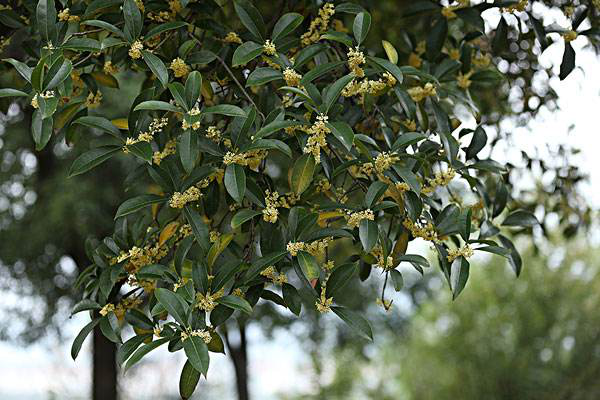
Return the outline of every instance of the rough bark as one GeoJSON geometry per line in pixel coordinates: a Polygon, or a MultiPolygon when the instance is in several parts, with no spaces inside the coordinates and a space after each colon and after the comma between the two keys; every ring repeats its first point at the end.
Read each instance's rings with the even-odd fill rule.
{"type": "Polygon", "coordinates": [[[117,400],[117,378],[116,355],[116,345],[104,337],[99,328],[93,330],[93,359],[92,400],[117,400]]]}
{"type": "Polygon", "coordinates": [[[248,363],[247,346],[246,329],[244,324],[238,324],[239,342],[236,346],[232,344],[227,334],[225,336],[228,351],[234,367],[236,380],[236,387],[238,398],[238,400],[250,400],[248,385],[248,363]]]}

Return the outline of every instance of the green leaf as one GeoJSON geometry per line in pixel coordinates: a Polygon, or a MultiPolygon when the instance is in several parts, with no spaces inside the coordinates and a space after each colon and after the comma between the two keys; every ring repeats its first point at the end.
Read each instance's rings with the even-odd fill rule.
{"type": "Polygon", "coordinates": [[[246,177],[245,172],[243,167],[237,164],[229,164],[226,168],[224,177],[224,181],[225,187],[227,191],[236,202],[241,204],[243,200],[245,194],[246,188],[246,177]]]}
{"type": "Polygon", "coordinates": [[[271,149],[275,149],[280,151],[286,155],[291,158],[292,156],[292,152],[289,146],[283,142],[279,140],[275,139],[258,139],[253,142],[247,149],[247,151],[252,150],[271,149]]]}
{"type": "Polygon", "coordinates": [[[56,40],[57,32],[56,28],[57,24],[57,13],[54,0],[39,0],[36,9],[36,15],[37,27],[42,39],[46,43],[50,42],[54,43],[56,40]]]}
{"type": "Polygon", "coordinates": [[[115,34],[120,37],[124,39],[124,33],[118,28],[112,24],[109,23],[101,20],[87,20],[81,23],[85,25],[97,27],[108,31],[115,34]]]}
{"type": "Polygon", "coordinates": [[[146,334],[134,336],[128,340],[119,347],[117,351],[116,358],[118,365],[122,365],[136,350],[145,340],[152,337],[152,334],[146,334]]]}
{"type": "Polygon", "coordinates": [[[429,31],[426,42],[426,54],[428,60],[433,61],[438,58],[444,45],[448,32],[448,23],[446,17],[440,16],[429,31]]]}
{"type": "Polygon", "coordinates": [[[346,86],[349,83],[354,79],[354,74],[349,74],[340,78],[329,87],[325,96],[324,97],[324,106],[325,108],[323,112],[327,114],[329,110],[338,99],[342,91],[346,86]]]}
{"type": "Polygon", "coordinates": [[[318,278],[320,274],[320,270],[316,259],[313,255],[304,251],[299,251],[297,255],[298,262],[302,270],[309,281],[318,278]]]}
{"type": "Polygon", "coordinates": [[[66,49],[83,52],[98,52],[102,50],[100,42],[94,39],[76,37],[72,37],[60,47],[63,49],[66,49]]]}
{"type": "Polygon", "coordinates": [[[510,250],[510,254],[508,258],[511,265],[517,277],[519,276],[522,268],[522,260],[520,255],[516,248],[510,239],[502,235],[499,235],[499,238],[502,244],[506,249],[510,250]]]}
{"type": "Polygon", "coordinates": [[[330,71],[346,63],[343,61],[335,61],[337,62],[332,62],[319,65],[312,69],[302,77],[301,82],[300,80],[301,85],[305,85],[324,75],[330,71]]]}
{"type": "Polygon", "coordinates": [[[201,247],[208,250],[209,244],[209,236],[208,227],[206,226],[197,210],[190,205],[186,205],[184,208],[184,213],[188,222],[191,226],[195,236],[196,240],[201,247]]]}
{"type": "Polygon", "coordinates": [[[154,100],[144,101],[140,103],[135,107],[133,111],[148,110],[158,110],[174,112],[181,113],[181,111],[178,107],[167,102],[154,100]]]}
{"type": "Polygon", "coordinates": [[[198,134],[188,129],[182,134],[178,143],[178,150],[180,157],[180,159],[184,169],[188,174],[191,173],[194,168],[196,163],[196,159],[199,153],[198,140],[198,134]]]}
{"type": "Polygon", "coordinates": [[[263,213],[260,211],[253,210],[249,209],[243,209],[239,211],[232,217],[231,222],[231,229],[235,229],[239,227],[245,222],[250,220],[254,217],[263,213]]]}
{"type": "Polygon", "coordinates": [[[61,84],[71,73],[72,69],[72,64],[70,60],[63,60],[57,67],[53,64],[44,79],[44,90],[49,90],[54,88],[61,84]]]}
{"type": "Polygon", "coordinates": [[[365,196],[365,201],[364,201],[366,208],[372,208],[383,195],[387,189],[388,185],[380,181],[374,181],[369,187],[367,192],[365,196]]]}
{"type": "Polygon", "coordinates": [[[232,67],[244,66],[245,65],[263,53],[263,45],[253,42],[245,42],[237,48],[234,52],[232,59],[232,67]]]}
{"type": "Polygon", "coordinates": [[[202,114],[216,114],[237,117],[246,117],[246,113],[240,107],[232,105],[224,104],[220,104],[212,107],[208,107],[202,110],[202,114]]]}
{"type": "Polygon", "coordinates": [[[301,311],[302,302],[299,294],[295,287],[288,283],[284,283],[282,286],[282,292],[284,301],[288,308],[295,314],[299,316],[301,311]]]}
{"type": "Polygon", "coordinates": [[[533,227],[534,226],[539,225],[539,222],[535,216],[530,212],[523,210],[518,210],[513,212],[506,217],[502,223],[503,226],[533,227]]]}
{"type": "Polygon", "coordinates": [[[335,294],[347,284],[358,272],[358,265],[355,263],[347,263],[341,265],[334,269],[327,281],[326,289],[326,293],[327,297],[335,296],[335,294]]]}
{"type": "Polygon", "coordinates": [[[353,144],[355,135],[353,131],[351,126],[347,123],[343,121],[336,121],[338,122],[327,123],[327,125],[333,134],[345,147],[349,152],[352,148],[353,144]]]}
{"type": "Polygon", "coordinates": [[[296,126],[300,124],[296,121],[284,120],[276,120],[269,123],[258,130],[254,136],[255,140],[269,136],[274,133],[287,127],[296,126]]]}
{"type": "Polygon", "coordinates": [[[183,343],[184,350],[190,364],[199,372],[206,376],[209,366],[209,358],[208,349],[206,344],[203,339],[197,336],[189,336],[183,343]]]}
{"type": "Polygon", "coordinates": [[[278,262],[285,257],[289,253],[285,250],[281,251],[276,251],[268,254],[252,262],[251,267],[247,271],[244,277],[245,281],[247,282],[253,279],[263,270],[268,266],[273,265],[278,262]]]}
{"type": "Polygon", "coordinates": [[[402,274],[398,271],[394,269],[390,270],[390,275],[392,279],[394,286],[395,291],[398,292],[402,290],[404,283],[402,274]]]}
{"type": "Polygon", "coordinates": [[[71,316],[82,311],[93,310],[97,310],[101,308],[101,306],[96,302],[90,299],[83,299],[74,306],[71,312],[71,316]]]}
{"type": "Polygon", "coordinates": [[[78,334],[74,340],[71,349],[71,356],[74,361],[77,357],[80,351],[84,341],[89,334],[91,333],[94,328],[100,321],[100,319],[94,319],[82,328],[82,329],[78,334]]]}
{"type": "Polygon", "coordinates": [[[487,142],[487,135],[484,129],[479,125],[475,130],[471,141],[465,152],[466,152],[466,159],[471,159],[475,157],[485,146],[487,142]]]}
{"type": "Polygon", "coordinates": [[[565,42],[565,47],[562,60],[560,67],[560,71],[559,76],[560,80],[564,80],[572,71],[575,67],[575,60],[576,54],[572,46],[569,42],[565,42]]]}
{"type": "Polygon", "coordinates": [[[248,77],[246,83],[246,87],[253,86],[259,86],[272,81],[279,80],[283,80],[283,75],[281,72],[269,67],[259,67],[252,71],[248,77]]]}
{"type": "Polygon", "coordinates": [[[358,334],[362,337],[366,339],[371,341],[373,340],[372,329],[368,321],[357,313],[346,308],[338,306],[331,307],[333,312],[358,334]]]}
{"type": "Polygon", "coordinates": [[[201,375],[192,365],[188,359],[183,368],[180,376],[179,387],[179,392],[182,399],[186,400],[190,398],[193,394],[199,381],[201,375]]]}
{"type": "Polygon", "coordinates": [[[509,43],[508,40],[508,25],[504,17],[501,17],[495,32],[492,42],[492,47],[493,53],[499,55],[503,52],[508,50],[509,43]]]}
{"type": "Polygon", "coordinates": [[[303,16],[297,13],[286,13],[280,17],[274,27],[271,36],[271,40],[275,41],[288,35],[296,29],[302,22],[304,18],[303,16]]]}
{"type": "Polygon", "coordinates": [[[201,90],[202,84],[202,75],[197,71],[192,71],[188,76],[185,83],[185,98],[189,109],[192,109],[200,97],[201,90]]]}
{"type": "Polygon", "coordinates": [[[44,74],[45,58],[41,58],[38,62],[36,66],[33,70],[31,74],[31,82],[32,86],[36,91],[41,92],[42,92],[42,87],[44,74]]]}
{"type": "Polygon", "coordinates": [[[398,60],[398,55],[397,51],[393,45],[389,42],[385,40],[382,40],[381,42],[389,61],[393,64],[397,64],[398,60]]]}
{"type": "Polygon", "coordinates": [[[31,82],[31,79],[33,68],[32,68],[28,66],[24,63],[19,61],[12,58],[8,58],[3,60],[4,61],[8,62],[12,65],[14,66],[17,71],[26,81],[31,82]]]}
{"type": "Polygon", "coordinates": [[[153,194],[146,194],[134,197],[127,200],[120,205],[115,215],[115,219],[131,214],[137,211],[154,204],[158,204],[166,202],[167,200],[165,197],[153,194]]]}
{"type": "Polygon", "coordinates": [[[131,42],[135,41],[140,35],[142,30],[143,24],[142,17],[140,11],[134,1],[135,0],[125,0],[122,7],[125,23],[124,32],[127,39],[131,42]]]}
{"type": "Polygon", "coordinates": [[[171,338],[165,337],[159,339],[143,345],[133,353],[133,354],[127,361],[123,369],[124,373],[125,372],[143,358],[147,354],[153,350],[157,348],[163,344],[168,342],[171,338]]]}
{"type": "Polygon", "coordinates": [[[110,134],[115,137],[122,141],[121,133],[118,128],[107,119],[103,117],[93,116],[83,116],[73,121],[73,124],[80,124],[88,127],[95,128],[110,134]]]}
{"type": "Polygon", "coordinates": [[[291,180],[290,184],[292,191],[298,195],[302,194],[310,185],[312,181],[316,165],[315,161],[311,154],[303,154],[294,164],[292,169],[291,180]]]}
{"type": "Polygon", "coordinates": [[[361,12],[365,11],[363,7],[357,4],[348,2],[346,3],[338,4],[335,8],[335,12],[338,13],[344,13],[357,14],[361,12]]]}
{"type": "Polygon", "coordinates": [[[467,282],[469,275],[469,271],[470,267],[469,263],[465,258],[461,256],[454,261],[451,266],[450,277],[450,285],[452,292],[453,296],[453,300],[457,298],[464,288],[467,282]]]}
{"type": "Polygon", "coordinates": [[[318,43],[306,47],[298,52],[295,59],[294,64],[294,69],[299,69],[303,65],[309,62],[318,54],[326,50],[327,46],[318,43]]]}
{"type": "Polygon", "coordinates": [[[360,239],[363,249],[368,254],[373,248],[376,245],[379,234],[378,226],[375,221],[365,219],[360,222],[359,229],[359,235],[360,239]]]}
{"type": "Polygon", "coordinates": [[[163,87],[167,87],[169,80],[169,74],[167,69],[165,65],[161,59],[152,53],[144,50],[142,54],[144,60],[152,72],[159,80],[163,86],[163,87]]]}
{"type": "Polygon", "coordinates": [[[356,15],[353,25],[353,33],[356,40],[359,46],[363,43],[367,36],[370,28],[371,22],[371,16],[368,12],[364,11],[356,15]]]}
{"type": "Polygon", "coordinates": [[[402,71],[398,66],[391,62],[387,60],[381,58],[375,57],[368,57],[369,60],[393,75],[397,82],[399,84],[403,82],[403,75],[402,71]]]}
{"type": "Polygon", "coordinates": [[[250,32],[254,36],[261,41],[264,41],[265,35],[265,26],[266,26],[260,13],[254,6],[252,3],[246,0],[234,0],[234,6],[235,10],[242,23],[250,32]]]}
{"type": "Polygon", "coordinates": [[[158,301],[177,322],[183,326],[187,328],[187,313],[189,306],[181,296],[176,293],[164,288],[157,288],[154,293],[155,296],[158,301]]]}
{"type": "Polygon", "coordinates": [[[186,22],[182,21],[170,21],[172,22],[167,22],[156,26],[149,30],[144,36],[144,40],[147,41],[160,34],[168,31],[178,29],[185,26],[189,26],[186,22]]]}
{"type": "Polygon", "coordinates": [[[232,309],[241,311],[247,314],[252,314],[252,306],[245,299],[238,296],[232,295],[227,295],[214,300],[218,303],[228,307],[232,309]]]}
{"type": "Polygon", "coordinates": [[[99,327],[103,335],[109,340],[114,343],[119,344],[122,342],[120,335],[120,330],[118,321],[116,316],[114,313],[110,313],[100,319],[99,327]]]}
{"type": "Polygon", "coordinates": [[[52,134],[53,118],[51,117],[43,118],[42,114],[40,110],[36,110],[33,117],[32,124],[32,136],[36,145],[36,150],[42,150],[50,140],[52,134]]]}
{"type": "Polygon", "coordinates": [[[430,266],[428,260],[422,256],[410,254],[406,254],[404,255],[400,255],[397,259],[398,262],[408,262],[415,266],[427,268],[430,266]]]}
{"type": "Polygon", "coordinates": [[[185,90],[183,85],[179,82],[171,82],[167,86],[177,105],[185,109],[185,110],[189,110],[190,108],[187,103],[185,96],[185,90]]]}

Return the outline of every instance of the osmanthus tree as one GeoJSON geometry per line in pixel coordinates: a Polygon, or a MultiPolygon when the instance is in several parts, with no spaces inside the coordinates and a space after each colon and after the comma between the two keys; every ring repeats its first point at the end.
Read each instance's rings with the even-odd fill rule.
{"type": "MultiPolygon", "coordinates": [[[[191,397],[201,374],[207,375],[210,351],[223,352],[220,328],[230,318],[250,318],[257,301],[269,301],[294,313],[333,312],[361,336],[373,338],[368,319],[336,302],[346,283],[355,278],[361,265],[379,269],[383,277],[379,303],[389,309],[386,290],[402,288],[402,275],[395,268],[404,261],[420,271],[430,265],[422,255],[406,253],[409,242],[419,238],[430,242],[438,255],[439,266],[455,297],[464,289],[469,273],[469,257],[477,250],[505,256],[518,275],[522,259],[505,232],[528,231],[539,222],[528,210],[506,209],[511,185],[505,178],[510,169],[496,161],[477,157],[488,141],[483,127],[462,128],[457,109],[479,114],[469,91],[477,87],[492,91],[502,78],[489,56],[503,36],[502,26],[485,35],[481,12],[494,7],[508,14],[521,12],[526,2],[506,1],[471,5],[468,1],[442,6],[429,2],[415,2],[415,12],[435,13],[424,43],[416,47],[411,66],[399,63],[395,45],[385,40],[381,47],[365,48],[372,17],[360,5],[349,3],[282,2],[265,23],[260,2],[99,0],[57,3],[52,0],[14,2],[0,11],[2,23],[15,30],[26,30],[31,38],[23,42],[24,60],[7,59],[16,87],[0,89],[1,97],[21,97],[34,108],[31,132],[39,150],[53,138],[90,149],[72,163],[70,176],[81,174],[114,157],[127,157],[138,162],[126,181],[134,193],[146,193],[124,200],[115,213],[115,232],[96,246],[89,244],[87,253],[92,264],[81,274],[76,285],[85,297],[72,312],[88,311],[91,319],[74,341],[71,354],[76,357],[86,336],[98,325],[108,339],[122,344],[121,329],[128,323],[136,334],[120,346],[117,359],[127,369],[163,343],[173,352],[183,350],[188,358],[179,380],[182,398],[191,397]],[[95,110],[102,100],[102,87],[117,87],[117,76],[127,79],[135,73],[146,78],[133,104],[123,104],[120,118],[110,119],[95,110]]],[[[565,77],[574,67],[574,54],[568,44],[560,74],[565,77]]],[[[574,38],[585,12],[573,12],[573,29],[563,33],[566,43],[574,38]]],[[[531,20],[541,42],[546,38],[542,28],[531,20]]]]}

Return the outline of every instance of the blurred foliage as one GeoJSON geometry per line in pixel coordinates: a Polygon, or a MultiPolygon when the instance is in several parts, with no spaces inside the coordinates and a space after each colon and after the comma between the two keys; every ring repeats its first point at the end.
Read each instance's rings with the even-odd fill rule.
{"type": "Polygon", "coordinates": [[[366,350],[355,343],[349,343],[340,351],[330,352],[328,346],[320,346],[325,362],[318,367],[329,371],[318,390],[285,399],[366,399],[389,400],[401,398],[409,400],[430,399],[535,399],[589,400],[599,398],[600,386],[597,377],[600,372],[600,317],[597,311],[600,306],[600,273],[597,260],[599,249],[578,241],[564,248],[560,240],[544,247],[544,254],[537,254],[531,249],[523,254],[527,266],[516,282],[496,258],[486,262],[474,262],[468,290],[453,303],[449,291],[440,290],[440,279],[432,276],[427,286],[434,296],[422,302],[411,319],[406,335],[400,336],[396,332],[377,328],[383,339],[366,350]]]}

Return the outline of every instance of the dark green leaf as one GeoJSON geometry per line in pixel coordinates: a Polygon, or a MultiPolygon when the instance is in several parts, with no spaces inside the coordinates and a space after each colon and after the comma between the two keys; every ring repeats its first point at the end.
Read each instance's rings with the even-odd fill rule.
{"type": "Polygon", "coordinates": [[[206,376],[209,366],[209,358],[208,349],[206,344],[203,339],[197,336],[190,336],[183,341],[183,347],[186,355],[189,361],[196,370],[206,376]]]}
{"type": "Polygon", "coordinates": [[[560,67],[560,72],[559,76],[560,80],[564,80],[572,71],[575,67],[575,59],[576,55],[574,50],[572,46],[569,42],[565,42],[565,47],[562,60],[560,67]]]}
{"type": "Polygon", "coordinates": [[[457,298],[464,288],[467,282],[469,275],[469,271],[470,267],[469,263],[465,258],[461,256],[452,263],[450,275],[450,285],[453,296],[453,300],[457,298]]]}
{"type": "Polygon", "coordinates": [[[246,83],[246,87],[253,86],[259,86],[272,81],[279,80],[283,80],[283,75],[281,72],[269,67],[260,67],[252,71],[248,77],[246,83]]]}
{"type": "Polygon", "coordinates": [[[101,147],[95,148],[79,156],[72,164],[68,176],[70,177],[78,175],[86,172],[97,166],[110,158],[117,153],[121,151],[121,147],[105,146],[107,147],[101,147]]]}
{"type": "Polygon", "coordinates": [[[337,306],[331,307],[332,311],[357,333],[362,337],[366,339],[371,341],[373,340],[372,329],[368,321],[357,313],[346,308],[337,306]]]}
{"type": "Polygon", "coordinates": [[[127,200],[120,205],[116,213],[115,218],[116,219],[135,212],[151,205],[155,204],[164,203],[167,199],[163,196],[156,195],[152,194],[145,194],[127,200]]]}
{"type": "Polygon", "coordinates": [[[234,6],[235,10],[242,23],[250,32],[253,35],[260,41],[264,41],[265,37],[265,24],[260,13],[250,1],[244,0],[234,0],[234,6]]]}
{"type": "Polygon", "coordinates": [[[201,375],[192,365],[188,359],[184,365],[180,376],[179,387],[179,392],[182,399],[186,400],[190,398],[193,394],[199,381],[201,375]]]}
{"type": "Polygon", "coordinates": [[[275,41],[288,35],[296,29],[302,22],[304,18],[303,16],[297,13],[286,13],[279,18],[273,29],[271,37],[273,41],[275,41]]]}
{"type": "Polygon", "coordinates": [[[364,219],[360,222],[359,229],[359,235],[362,246],[365,253],[369,253],[373,248],[377,242],[379,234],[378,226],[376,222],[371,220],[364,219]]]}
{"type": "Polygon", "coordinates": [[[504,226],[534,227],[533,226],[539,225],[539,222],[535,216],[530,212],[523,210],[518,210],[513,212],[506,217],[502,223],[503,227],[504,226]]]}
{"type": "Polygon", "coordinates": [[[308,253],[304,251],[299,251],[297,255],[298,262],[302,270],[309,281],[318,278],[320,274],[320,270],[316,259],[313,255],[308,253]]]}
{"type": "Polygon", "coordinates": [[[235,201],[241,204],[245,195],[246,187],[246,176],[243,167],[237,164],[229,164],[225,171],[224,181],[225,187],[227,191],[235,201]]]}
{"type": "Polygon", "coordinates": [[[238,310],[248,314],[252,314],[252,306],[245,299],[238,296],[232,295],[229,295],[218,298],[216,301],[218,303],[226,306],[235,310],[238,310]]]}
{"type": "Polygon", "coordinates": [[[183,326],[187,328],[187,311],[189,307],[188,305],[182,297],[176,293],[164,288],[157,288],[154,293],[155,296],[158,301],[177,322],[183,326]]]}
{"type": "Polygon", "coordinates": [[[167,69],[161,59],[152,53],[144,50],[142,54],[144,60],[152,72],[159,80],[164,87],[166,87],[169,81],[169,74],[167,69]]]}
{"type": "Polygon", "coordinates": [[[74,361],[77,357],[79,352],[80,351],[84,341],[89,334],[100,321],[100,319],[94,319],[85,326],[78,334],[74,340],[71,349],[71,356],[74,361]]]}
{"type": "Polygon", "coordinates": [[[356,15],[353,24],[353,33],[356,40],[359,46],[363,43],[367,36],[370,29],[371,21],[371,16],[368,12],[364,11],[356,15]]]}
{"type": "Polygon", "coordinates": [[[164,337],[143,345],[133,353],[133,354],[127,361],[123,369],[124,373],[125,372],[143,358],[147,354],[163,344],[168,342],[171,338],[164,337]]]}
{"type": "Polygon", "coordinates": [[[299,195],[303,193],[310,185],[312,181],[316,165],[315,161],[311,154],[303,154],[295,163],[292,170],[291,179],[291,183],[290,185],[293,192],[299,195]]]}
{"type": "Polygon", "coordinates": [[[263,45],[253,42],[245,42],[237,48],[234,52],[232,59],[232,67],[244,66],[245,65],[263,53],[263,45]]]}
{"type": "Polygon", "coordinates": [[[253,210],[249,209],[243,209],[239,211],[232,217],[231,221],[231,225],[232,229],[235,229],[242,225],[244,222],[248,221],[254,217],[263,213],[260,211],[253,210]]]}

